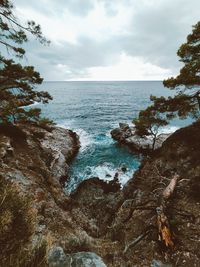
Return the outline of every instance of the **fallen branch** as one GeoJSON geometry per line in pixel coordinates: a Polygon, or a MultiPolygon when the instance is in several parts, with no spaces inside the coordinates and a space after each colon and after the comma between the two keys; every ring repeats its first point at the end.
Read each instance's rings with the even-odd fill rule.
{"type": "MultiPolygon", "coordinates": [[[[173,235],[171,231],[169,221],[165,213],[165,212],[167,208],[167,202],[171,197],[174,191],[176,186],[179,179],[179,175],[174,175],[172,179],[170,181],[167,187],[163,190],[159,199],[159,204],[157,207],[148,203],[152,201],[147,201],[138,205],[132,207],[129,214],[125,220],[122,222],[124,223],[126,222],[132,217],[134,210],[155,210],[156,208],[157,220],[158,230],[159,236],[159,240],[164,243],[166,247],[171,247],[171,249],[174,245],[173,239],[173,235]]],[[[129,249],[133,247],[146,237],[146,236],[150,234],[151,232],[155,227],[151,225],[148,228],[134,240],[127,245],[126,245],[124,250],[123,253],[125,254],[129,249]]]]}
{"type": "Polygon", "coordinates": [[[127,253],[128,250],[133,247],[137,244],[145,237],[152,232],[153,228],[153,226],[149,229],[148,227],[148,230],[147,230],[140,235],[134,240],[126,246],[125,247],[124,252],[123,250],[123,254],[127,253]]]}
{"type": "Polygon", "coordinates": [[[165,189],[163,192],[163,194],[162,194],[164,199],[166,200],[170,198],[173,193],[176,186],[177,182],[179,178],[179,177],[178,175],[174,175],[174,176],[171,180],[169,184],[165,189]]]}
{"type": "Polygon", "coordinates": [[[159,236],[159,240],[164,243],[166,247],[170,247],[172,248],[174,246],[173,237],[168,219],[165,213],[165,211],[167,208],[167,203],[166,203],[172,195],[174,191],[178,181],[179,177],[178,175],[174,175],[169,184],[164,190],[162,193],[160,200],[160,205],[156,208],[157,216],[157,220],[159,236]]]}

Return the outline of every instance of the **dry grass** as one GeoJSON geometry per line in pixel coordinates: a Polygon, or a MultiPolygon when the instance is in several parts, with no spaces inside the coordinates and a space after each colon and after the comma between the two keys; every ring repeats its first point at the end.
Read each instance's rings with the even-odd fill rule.
{"type": "Polygon", "coordinates": [[[49,237],[41,239],[41,241],[37,243],[37,246],[33,247],[32,238],[34,232],[36,220],[36,212],[31,206],[31,200],[26,197],[19,192],[18,188],[10,183],[0,176],[0,252],[0,266],[15,267],[25,267],[46,266],[46,254],[47,248],[50,244],[49,237]]]}

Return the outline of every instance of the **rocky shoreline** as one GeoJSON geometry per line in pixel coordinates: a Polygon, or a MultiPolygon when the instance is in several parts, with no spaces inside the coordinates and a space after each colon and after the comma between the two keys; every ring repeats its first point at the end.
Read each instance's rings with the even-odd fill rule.
{"type": "Polygon", "coordinates": [[[72,131],[54,127],[50,131],[34,125],[19,125],[11,129],[0,128],[0,176],[5,183],[10,183],[19,189],[20,194],[31,199],[31,206],[34,210],[34,229],[31,235],[24,245],[24,253],[28,251],[32,259],[36,247],[42,257],[43,266],[69,267],[106,267],[140,267],[198,266],[200,258],[199,250],[200,216],[199,208],[200,202],[199,195],[200,159],[199,155],[200,147],[200,123],[196,123],[190,126],[177,131],[164,141],[159,150],[150,158],[144,159],[139,169],[121,191],[117,179],[107,183],[96,177],[82,182],[71,195],[66,195],[63,191],[63,182],[66,178],[70,162],[80,148],[79,137],[72,131]],[[168,214],[174,235],[175,246],[173,250],[163,248],[163,244],[158,239],[156,216],[156,210],[160,193],[166,187],[174,173],[178,174],[181,178],[173,198],[170,202],[170,208],[168,214]],[[140,240],[137,244],[126,249],[131,243],[144,233],[147,229],[151,229],[150,233],[140,240]],[[45,242],[44,256],[41,251],[45,242]]]}
{"type": "MultiPolygon", "coordinates": [[[[139,137],[135,134],[135,130],[134,126],[129,126],[129,124],[123,123],[119,123],[119,127],[112,130],[111,133],[112,138],[115,140],[120,144],[126,145],[129,149],[136,153],[140,153],[144,154],[148,153],[153,150],[152,149],[152,141],[151,137],[145,137],[143,138],[139,137]]],[[[162,134],[158,135],[158,136],[155,143],[155,149],[157,149],[161,147],[163,142],[171,135],[171,133],[167,134],[162,134]]]]}

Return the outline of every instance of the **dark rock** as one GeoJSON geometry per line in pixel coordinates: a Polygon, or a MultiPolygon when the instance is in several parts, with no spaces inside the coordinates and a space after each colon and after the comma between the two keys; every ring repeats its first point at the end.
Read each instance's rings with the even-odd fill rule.
{"type": "Polygon", "coordinates": [[[125,130],[129,129],[129,125],[126,123],[119,123],[119,127],[123,130],[125,130]]]}
{"type": "Polygon", "coordinates": [[[124,164],[122,164],[121,169],[123,173],[124,171],[124,174],[127,170],[127,166],[124,164]]]}
{"type": "MultiPolygon", "coordinates": [[[[77,216],[78,213],[83,213],[87,220],[92,222],[92,226],[88,225],[88,221],[87,224],[88,232],[93,236],[100,235],[107,231],[108,226],[114,218],[113,215],[118,208],[121,201],[121,193],[120,186],[117,182],[113,180],[108,183],[98,178],[91,178],[82,182],[81,182],[75,191],[71,196],[75,204],[71,206],[77,216]],[[94,231],[93,229],[97,229],[98,227],[98,232],[94,231]]],[[[83,219],[83,216],[80,217],[83,219]]]]}

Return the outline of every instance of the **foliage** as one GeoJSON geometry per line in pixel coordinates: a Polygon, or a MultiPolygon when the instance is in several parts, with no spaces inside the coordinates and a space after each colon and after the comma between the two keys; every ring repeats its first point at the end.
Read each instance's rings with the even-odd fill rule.
{"type": "Polygon", "coordinates": [[[152,149],[154,150],[157,137],[159,133],[159,128],[163,126],[167,125],[167,124],[166,120],[162,118],[160,114],[156,111],[155,111],[154,107],[150,106],[145,110],[140,111],[138,118],[136,118],[133,122],[135,125],[136,130],[136,134],[141,137],[150,136],[152,137],[152,149]]]}
{"type": "Polygon", "coordinates": [[[19,57],[21,57],[25,54],[25,50],[21,47],[21,44],[28,41],[28,38],[27,33],[31,33],[33,35],[43,44],[48,44],[49,42],[42,34],[40,25],[38,25],[33,21],[28,21],[27,23],[23,24],[20,23],[13,13],[13,9],[14,7],[10,0],[0,0],[0,27],[1,31],[0,36],[0,43],[4,46],[10,51],[11,51],[19,57]]]}
{"type": "MultiPolygon", "coordinates": [[[[23,66],[12,59],[7,59],[0,54],[0,122],[4,123],[9,121],[14,123],[28,121],[34,121],[39,122],[41,110],[33,108],[24,108],[27,106],[35,102],[48,103],[52,98],[49,93],[35,90],[35,85],[41,84],[43,80],[38,72],[36,72],[33,66],[23,66]]],[[[27,23],[21,24],[15,16],[14,16],[12,3],[8,0],[0,0],[0,27],[1,31],[0,36],[0,45],[8,50],[9,54],[11,52],[13,56],[19,57],[23,57],[26,51],[22,48],[22,44],[28,41],[28,33],[34,36],[43,44],[48,44],[48,41],[43,37],[40,26],[35,24],[33,21],[28,21],[27,23]]]]}
{"type": "Polygon", "coordinates": [[[173,90],[176,90],[176,94],[172,96],[166,98],[162,96],[161,97],[151,96],[150,99],[152,102],[151,106],[144,110],[140,112],[138,118],[134,121],[138,135],[143,136],[151,135],[155,138],[155,134],[157,131],[157,127],[165,125],[169,123],[169,121],[177,116],[181,119],[187,118],[188,116],[196,120],[198,120],[200,116],[200,21],[197,24],[193,26],[193,30],[191,34],[189,34],[187,38],[187,42],[181,45],[177,53],[180,58],[180,60],[184,65],[180,70],[180,72],[178,76],[174,78],[173,77],[163,81],[164,86],[173,90]]]}
{"type": "Polygon", "coordinates": [[[164,86],[173,90],[176,89],[177,93],[174,97],[170,97],[166,98],[162,97],[158,98],[154,96],[150,98],[154,102],[155,109],[165,114],[166,112],[167,118],[171,119],[177,116],[182,119],[184,119],[189,116],[195,119],[198,119],[200,115],[200,21],[197,24],[193,26],[193,30],[191,34],[189,34],[187,38],[187,42],[181,45],[177,53],[180,58],[180,60],[184,65],[181,69],[179,75],[173,79],[173,77],[163,81],[164,86]]]}

